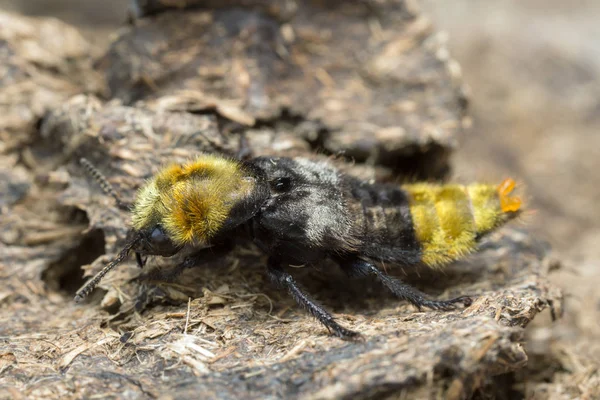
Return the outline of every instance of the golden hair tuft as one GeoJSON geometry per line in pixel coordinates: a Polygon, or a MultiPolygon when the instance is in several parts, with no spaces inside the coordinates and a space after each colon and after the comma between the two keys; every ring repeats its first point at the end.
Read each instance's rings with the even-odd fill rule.
{"type": "Polygon", "coordinates": [[[141,230],[162,221],[163,227],[174,242],[179,245],[208,242],[223,225],[235,203],[251,190],[252,182],[244,178],[244,171],[237,161],[210,155],[204,155],[184,164],[173,164],[165,167],[139,191],[136,204],[133,211],[133,225],[135,229],[141,230]]]}

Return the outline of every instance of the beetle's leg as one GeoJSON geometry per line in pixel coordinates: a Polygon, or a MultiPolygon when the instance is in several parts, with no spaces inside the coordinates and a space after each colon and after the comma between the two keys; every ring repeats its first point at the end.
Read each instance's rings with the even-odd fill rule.
{"type": "Polygon", "coordinates": [[[147,256],[146,258],[142,258],[142,256],[139,252],[135,252],[136,261],[139,268],[143,268],[145,265],[147,261],[147,256]]]}
{"type": "Polygon", "coordinates": [[[155,302],[165,296],[164,290],[160,287],[159,282],[163,282],[172,283],[187,269],[201,266],[223,258],[229,253],[234,243],[228,240],[227,242],[215,247],[204,248],[195,252],[184,258],[184,260],[174,267],[169,269],[163,269],[155,268],[150,270],[136,279],[141,282],[140,291],[135,303],[135,309],[140,312],[153,302],[155,302]]]}
{"type": "Polygon", "coordinates": [[[423,307],[439,310],[450,310],[455,309],[457,303],[461,303],[465,306],[469,306],[472,302],[472,298],[468,296],[463,296],[448,300],[437,301],[429,299],[425,294],[413,287],[401,281],[386,274],[380,270],[373,264],[357,258],[349,260],[338,260],[339,264],[346,273],[351,276],[374,276],[396,296],[406,300],[420,309],[423,307]]]}
{"type": "Polygon", "coordinates": [[[162,269],[154,268],[138,279],[145,280],[171,282],[175,281],[185,270],[207,264],[225,258],[235,245],[233,241],[229,240],[216,246],[201,249],[185,257],[183,261],[174,267],[169,269],[162,269]]]}
{"type": "Polygon", "coordinates": [[[286,289],[298,304],[306,310],[316,318],[332,332],[337,336],[345,340],[357,340],[361,338],[360,334],[345,328],[337,323],[332,316],[320,305],[301,289],[290,274],[283,269],[279,261],[272,257],[269,258],[267,271],[270,278],[273,282],[282,288],[286,289]]]}

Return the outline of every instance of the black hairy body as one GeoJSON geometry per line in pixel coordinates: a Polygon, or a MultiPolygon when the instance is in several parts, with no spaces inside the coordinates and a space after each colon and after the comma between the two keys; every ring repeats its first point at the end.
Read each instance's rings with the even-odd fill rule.
{"type": "Polygon", "coordinates": [[[420,262],[420,247],[414,232],[406,195],[396,185],[371,185],[341,174],[326,163],[316,163],[305,160],[259,158],[253,162],[272,183],[271,194],[252,223],[255,239],[263,249],[270,254],[280,256],[283,262],[308,263],[327,257],[344,258],[353,255],[407,265],[411,265],[420,262]]]}
{"type": "Polygon", "coordinates": [[[352,276],[374,275],[397,296],[408,300],[419,308],[423,306],[450,310],[456,302],[470,303],[470,299],[465,297],[444,301],[432,301],[415,289],[381,272],[373,263],[382,261],[403,265],[415,265],[421,261],[421,248],[415,234],[410,213],[407,195],[395,185],[369,184],[348,176],[343,175],[326,163],[316,163],[305,160],[260,158],[252,161],[270,182],[270,195],[251,222],[253,237],[258,246],[270,256],[268,271],[274,281],[288,290],[300,305],[306,309],[337,335],[343,338],[353,338],[356,334],[338,325],[331,316],[300,290],[291,276],[283,270],[283,266],[290,264],[311,264],[328,257],[337,261],[342,269],[352,276]]]}

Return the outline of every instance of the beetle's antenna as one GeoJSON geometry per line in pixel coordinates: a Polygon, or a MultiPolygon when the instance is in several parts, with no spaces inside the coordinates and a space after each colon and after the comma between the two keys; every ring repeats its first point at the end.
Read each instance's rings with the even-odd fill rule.
{"type": "Polygon", "coordinates": [[[105,177],[90,161],[85,158],[81,158],[80,163],[88,174],[99,184],[104,193],[114,198],[116,202],[118,207],[124,210],[129,210],[129,205],[123,202],[117,194],[112,186],[105,177]]]}
{"type": "Polygon", "coordinates": [[[73,300],[78,303],[80,302],[92,292],[106,274],[115,267],[119,264],[128,256],[129,252],[139,241],[141,237],[137,235],[127,243],[121,251],[116,258],[115,258],[77,291],[73,300]]]}

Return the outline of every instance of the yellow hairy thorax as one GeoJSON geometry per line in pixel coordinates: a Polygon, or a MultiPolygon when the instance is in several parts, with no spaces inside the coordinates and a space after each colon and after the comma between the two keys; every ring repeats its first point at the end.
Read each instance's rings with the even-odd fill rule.
{"type": "Polygon", "coordinates": [[[515,216],[520,211],[522,203],[518,197],[511,197],[510,194],[515,186],[514,180],[508,179],[497,186],[485,184],[457,185],[441,185],[426,183],[406,185],[402,187],[408,194],[410,199],[410,209],[417,238],[422,246],[422,263],[434,267],[438,267],[460,258],[474,251],[476,247],[478,237],[492,230],[515,216]]]}
{"type": "Polygon", "coordinates": [[[133,210],[133,227],[139,231],[160,223],[175,244],[206,243],[222,227],[232,208],[239,200],[250,193],[254,185],[253,181],[246,179],[242,167],[235,161],[210,155],[203,155],[185,164],[172,164],[162,169],[140,189],[133,210]]]}

